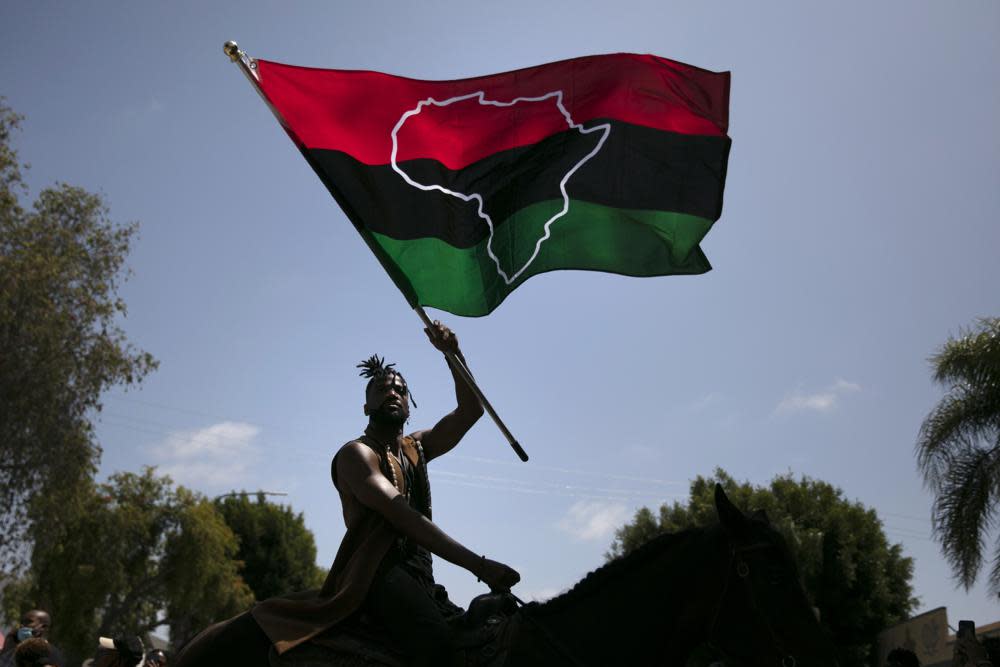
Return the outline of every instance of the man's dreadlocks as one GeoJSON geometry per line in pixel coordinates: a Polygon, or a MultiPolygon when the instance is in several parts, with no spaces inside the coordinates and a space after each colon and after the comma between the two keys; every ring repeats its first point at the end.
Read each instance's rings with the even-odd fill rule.
{"type": "Polygon", "coordinates": [[[355,366],[361,369],[359,376],[369,378],[365,391],[377,380],[381,380],[390,375],[398,376],[407,386],[407,391],[409,395],[409,400],[415,408],[417,405],[403,375],[399,371],[395,369],[395,363],[385,363],[385,359],[377,355],[373,355],[355,366]]]}

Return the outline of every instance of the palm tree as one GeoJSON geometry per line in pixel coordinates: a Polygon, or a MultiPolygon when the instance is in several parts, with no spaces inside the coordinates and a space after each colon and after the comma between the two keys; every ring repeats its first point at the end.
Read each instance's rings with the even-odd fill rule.
{"type": "MultiPolygon", "coordinates": [[[[983,564],[985,543],[1000,509],[1000,318],[984,318],[971,330],[954,339],[949,339],[931,359],[934,369],[934,379],[947,388],[947,393],[928,415],[921,426],[916,447],[918,464],[926,483],[936,495],[932,511],[934,531],[958,581],[967,589],[974,583],[983,564]]],[[[995,547],[989,579],[990,590],[1000,596],[1000,542],[995,547]]]]}

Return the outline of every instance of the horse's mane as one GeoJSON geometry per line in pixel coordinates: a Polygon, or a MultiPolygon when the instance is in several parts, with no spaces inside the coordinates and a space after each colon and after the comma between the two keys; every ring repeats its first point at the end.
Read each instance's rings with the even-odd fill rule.
{"type": "Polygon", "coordinates": [[[563,610],[568,606],[576,605],[582,598],[586,597],[623,573],[644,565],[649,561],[680,543],[695,537],[705,536],[709,528],[698,527],[670,533],[665,533],[653,538],[626,555],[619,557],[592,571],[565,593],[542,603],[534,602],[525,605],[524,610],[533,614],[546,614],[563,610]]]}

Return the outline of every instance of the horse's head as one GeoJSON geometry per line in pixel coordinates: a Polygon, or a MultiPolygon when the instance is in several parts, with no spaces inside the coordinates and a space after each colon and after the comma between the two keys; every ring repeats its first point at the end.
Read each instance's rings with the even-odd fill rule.
{"type": "Polygon", "coordinates": [[[836,665],[832,643],[821,628],[801,586],[797,568],[791,554],[780,533],[772,527],[765,514],[761,512],[748,517],[732,504],[719,484],[715,486],[715,502],[728,553],[723,591],[713,622],[710,639],[731,658],[748,665],[795,667],[836,665]]]}

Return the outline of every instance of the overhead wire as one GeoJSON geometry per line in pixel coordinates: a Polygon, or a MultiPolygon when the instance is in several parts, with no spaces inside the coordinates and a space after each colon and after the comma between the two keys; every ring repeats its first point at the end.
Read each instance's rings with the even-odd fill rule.
{"type": "MultiPolygon", "coordinates": [[[[688,482],[617,474],[579,469],[533,464],[532,471],[553,472],[597,477],[611,480],[670,486],[687,485],[688,482]]],[[[127,415],[109,411],[104,411],[101,416],[101,421],[112,426],[128,428],[128,424],[122,424],[111,421],[107,421],[107,417],[135,422],[142,426],[156,426],[163,430],[164,434],[186,433],[196,429],[178,429],[171,425],[144,418],[127,415]]],[[[150,406],[237,423],[242,423],[261,428],[263,424],[217,415],[167,406],[135,399],[128,400],[150,406]]],[[[465,461],[490,465],[505,465],[520,466],[517,462],[457,454],[451,454],[448,461],[465,461]]],[[[315,450],[292,446],[293,450],[302,453],[316,453],[315,450]]],[[[143,432],[155,434],[147,429],[143,432]]]]}
{"type": "MultiPolygon", "coordinates": [[[[555,482],[497,477],[435,468],[430,473],[435,482],[486,489],[590,499],[621,501],[643,499],[662,499],[666,496],[679,496],[679,494],[670,494],[604,487],[593,487],[555,482]]],[[[213,434],[198,433],[199,429],[177,429],[167,424],[144,418],[107,412],[100,422],[104,425],[159,437],[176,437],[179,441],[207,445],[218,443],[219,437],[213,434]]],[[[281,451],[315,459],[327,460],[330,453],[289,445],[280,445],[281,451]]],[[[256,450],[279,445],[257,441],[252,448],[256,450]]],[[[590,473],[610,479],[618,479],[623,476],[590,473]]],[[[642,480],[653,483],[659,480],[642,480]]]]}
{"type": "MultiPolygon", "coordinates": [[[[442,470],[435,467],[430,472],[436,483],[523,494],[544,495],[623,502],[645,500],[662,503],[685,497],[685,493],[624,488],[597,487],[557,482],[502,477],[450,470],[442,470]]],[[[98,416],[99,422],[104,425],[163,438],[173,436],[181,440],[198,444],[213,444],[219,440],[219,435],[199,433],[199,428],[179,428],[173,425],[152,419],[110,411],[102,411],[98,416]]],[[[583,469],[533,464],[532,471],[601,478],[609,481],[677,487],[688,483],[680,481],[610,473],[583,469]]],[[[159,409],[261,428],[302,432],[307,429],[273,425],[123,396],[114,399],[159,409]]],[[[292,445],[257,440],[256,436],[252,449],[257,450],[280,446],[281,451],[315,459],[328,460],[332,452],[292,445]]],[[[521,466],[518,462],[455,453],[448,457],[449,462],[463,462],[492,466],[521,466]]],[[[899,526],[883,524],[884,530],[902,538],[933,542],[933,537],[912,526],[899,526]]],[[[930,519],[901,513],[877,511],[880,516],[930,524],[930,519]]]]}

